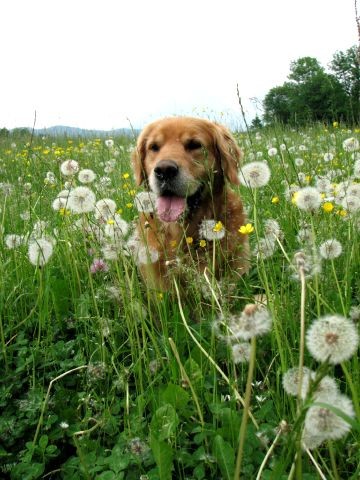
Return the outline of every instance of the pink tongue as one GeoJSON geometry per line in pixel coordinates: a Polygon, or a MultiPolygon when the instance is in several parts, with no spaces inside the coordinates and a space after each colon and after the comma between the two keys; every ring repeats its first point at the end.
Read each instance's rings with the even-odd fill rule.
{"type": "Polygon", "coordinates": [[[177,220],[180,215],[184,212],[185,208],[185,198],[181,197],[171,196],[159,196],[156,201],[156,207],[158,215],[162,221],[167,222],[173,222],[177,220]]]}

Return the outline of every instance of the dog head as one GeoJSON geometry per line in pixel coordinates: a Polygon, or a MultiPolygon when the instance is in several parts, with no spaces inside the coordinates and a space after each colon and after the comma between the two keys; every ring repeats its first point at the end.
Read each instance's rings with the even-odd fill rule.
{"type": "Polygon", "coordinates": [[[226,179],[230,182],[237,185],[239,181],[237,173],[241,157],[241,152],[234,139],[225,127],[219,125],[206,120],[185,117],[162,119],[150,124],[143,130],[138,139],[137,146],[133,154],[132,158],[136,181],[138,185],[145,183],[157,196],[156,206],[158,215],[161,220],[167,222],[176,221],[185,210],[187,204],[205,190],[211,193],[220,191],[223,187],[226,179]]]}

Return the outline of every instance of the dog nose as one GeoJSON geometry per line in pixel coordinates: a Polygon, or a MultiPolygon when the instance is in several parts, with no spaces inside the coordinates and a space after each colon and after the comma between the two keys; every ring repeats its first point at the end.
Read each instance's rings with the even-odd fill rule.
{"type": "Polygon", "coordinates": [[[177,175],[179,168],[177,164],[174,161],[170,160],[161,160],[154,169],[155,176],[160,180],[169,180],[173,178],[177,175]]]}

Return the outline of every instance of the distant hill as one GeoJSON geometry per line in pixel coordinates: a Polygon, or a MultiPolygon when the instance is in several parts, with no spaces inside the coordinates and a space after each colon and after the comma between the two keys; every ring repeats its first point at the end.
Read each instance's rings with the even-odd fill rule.
{"type": "MultiPolygon", "coordinates": [[[[96,136],[101,137],[127,136],[132,137],[137,136],[140,130],[133,130],[129,128],[125,128],[109,130],[97,130],[85,129],[73,127],[58,125],[47,128],[35,129],[34,132],[35,135],[44,135],[54,137],[64,136],[69,137],[92,137],[96,136]]],[[[31,128],[23,128],[21,129],[13,129],[16,130],[28,130],[30,134],[32,130],[31,128]]]]}

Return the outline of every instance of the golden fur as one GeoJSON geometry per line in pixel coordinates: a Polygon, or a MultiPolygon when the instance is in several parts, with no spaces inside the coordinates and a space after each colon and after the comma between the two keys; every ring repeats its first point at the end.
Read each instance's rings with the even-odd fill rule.
{"type": "MultiPolygon", "coordinates": [[[[172,265],[180,250],[195,259],[201,272],[208,264],[207,258],[212,258],[213,241],[208,241],[205,248],[200,246],[199,226],[204,219],[211,219],[221,221],[226,233],[216,251],[216,276],[220,277],[230,269],[240,275],[248,271],[248,245],[247,236],[238,232],[239,227],[245,224],[245,216],[240,196],[229,188],[228,184],[239,185],[238,170],[241,158],[241,152],[233,137],[225,127],[206,120],[187,117],[161,119],[150,124],[141,132],[132,159],[135,177],[138,185],[144,184],[147,189],[154,191],[159,198],[162,194],[186,198],[187,205],[185,210],[176,221],[163,221],[157,212],[151,213],[140,213],[138,227],[138,235],[145,244],[159,253],[158,261],[140,266],[141,272],[147,284],[157,289],[164,290],[169,288],[170,281],[168,268],[172,265]],[[185,241],[188,236],[194,240],[190,245],[185,241]],[[175,176],[168,181],[166,175],[175,176]]],[[[173,218],[176,214],[171,212],[173,218]]]]}

